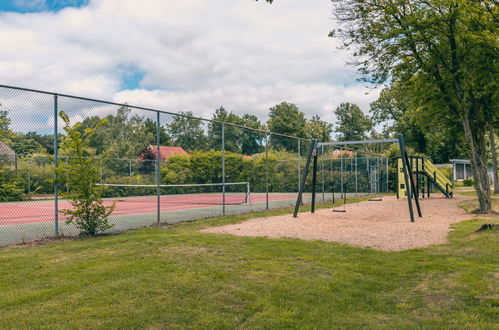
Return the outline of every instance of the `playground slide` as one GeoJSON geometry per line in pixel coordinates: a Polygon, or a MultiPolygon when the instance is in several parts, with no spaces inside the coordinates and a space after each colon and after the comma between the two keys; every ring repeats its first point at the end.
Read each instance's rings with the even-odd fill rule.
{"type": "MultiPolygon", "coordinates": [[[[448,198],[452,197],[453,191],[453,184],[433,163],[424,157],[414,156],[409,156],[411,167],[413,173],[414,181],[417,187],[417,190],[424,193],[425,189],[428,189],[428,182],[439,190],[448,198]]],[[[402,167],[402,163],[401,159],[398,159],[398,188],[400,197],[404,197],[406,194],[405,184],[402,167]]]]}

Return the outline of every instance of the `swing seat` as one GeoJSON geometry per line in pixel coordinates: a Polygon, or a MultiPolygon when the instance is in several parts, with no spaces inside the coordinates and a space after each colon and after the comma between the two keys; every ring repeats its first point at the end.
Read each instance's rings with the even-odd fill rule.
{"type": "Polygon", "coordinates": [[[345,210],[339,210],[333,209],[332,212],[346,213],[345,212],[347,211],[345,210]]]}
{"type": "Polygon", "coordinates": [[[367,200],[369,201],[382,201],[382,198],[371,198],[369,199],[367,200]]]}

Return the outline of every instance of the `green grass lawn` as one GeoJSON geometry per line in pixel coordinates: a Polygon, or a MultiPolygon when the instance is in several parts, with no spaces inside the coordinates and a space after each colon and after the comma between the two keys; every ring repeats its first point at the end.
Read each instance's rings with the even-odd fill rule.
{"type": "Polygon", "coordinates": [[[289,212],[291,210],[277,210],[256,214],[219,218],[165,227],[149,228],[103,237],[65,241],[36,246],[25,246],[0,249],[0,328],[269,328],[373,328],[377,327],[400,328],[498,328],[499,312],[499,244],[497,232],[473,233],[480,224],[492,221],[476,219],[455,225],[447,244],[399,252],[384,252],[319,241],[304,241],[289,239],[250,238],[200,233],[200,227],[237,222],[251,217],[289,212]]]}

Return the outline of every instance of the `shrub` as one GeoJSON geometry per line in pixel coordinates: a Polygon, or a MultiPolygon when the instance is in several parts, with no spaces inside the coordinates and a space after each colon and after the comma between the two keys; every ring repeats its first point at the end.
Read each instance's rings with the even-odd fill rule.
{"type": "Polygon", "coordinates": [[[20,182],[19,182],[17,174],[14,167],[12,166],[12,162],[5,155],[0,155],[0,202],[18,201],[25,199],[24,190],[20,182]]]}
{"type": "Polygon", "coordinates": [[[474,182],[473,178],[467,178],[469,179],[464,179],[463,181],[463,185],[467,187],[473,186],[474,184],[474,182]]]}
{"type": "Polygon", "coordinates": [[[70,201],[73,209],[65,209],[60,211],[67,216],[66,224],[72,223],[86,234],[93,235],[111,228],[112,226],[108,221],[109,216],[113,211],[115,206],[114,202],[111,206],[104,206],[102,199],[102,189],[96,185],[100,180],[100,171],[99,162],[91,157],[93,153],[89,146],[89,141],[96,127],[102,124],[106,120],[102,120],[94,129],[88,128],[82,133],[78,130],[82,123],[77,123],[72,127],[68,117],[62,110],[59,115],[65,124],[64,130],[67,134],[63,139],[60,148],[68,152],[74,157],[69,157],[68,162],[61,162],[55,170],[58,184],[67,184],[70,188],[70,192],[62,195],[70,201]]]}
{"type": "Polygon", "coordinates": [[[15,201],[23,200],[25,197],[24,193],[24,189],[22,188],[17,180],[14,175],[4,168],[0,168],[0,202],[4,202],[15,201]]]}

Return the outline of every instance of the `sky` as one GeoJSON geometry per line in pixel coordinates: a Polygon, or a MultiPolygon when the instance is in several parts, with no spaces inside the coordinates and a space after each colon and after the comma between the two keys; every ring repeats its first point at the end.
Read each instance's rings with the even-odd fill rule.
{"type": "MultiPolygon", "coordinates": [[[[335,27],[331,2],[327,0],[277,0],[271,5],[263,1],[241,0],[24,0],[0,0],[0,84],[26,87],[132,104],[175,112],[188,110],[199,116],[210,118],[215,109],[221,106],[237,114],[251,113],[266,121],[269,107],[284,101],[296,104],[309,118],[317,114],[327,121],[334,123],[333,109],[343,102],[357,103],[366,114],[371,103],[378,97],[380,89],[358,82],[359,75],[354,67],[347,64],[351,57],[347,52],[338,50],[337,41],[328,37],[329,31],[335,27]]],[[[38,115],[16,123],[23,129],[42,129],[50,126],[50,116],[38,115]]]]}

